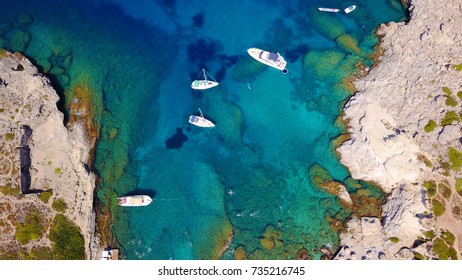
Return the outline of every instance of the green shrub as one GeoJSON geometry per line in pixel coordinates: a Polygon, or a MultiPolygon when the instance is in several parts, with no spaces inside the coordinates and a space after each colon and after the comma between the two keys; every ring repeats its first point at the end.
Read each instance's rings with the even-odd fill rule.
{"type": "Polygon", "coordinates": [[[52,207],[55,211],[63,213],[68,207],[66,203],[65,203],[63,199],[59,198],[59,199],[54,200],[52,204],[52,207]]]}
{"type": "Polygon", "coordinates": [[[51,190],[49,190],[44,192],[43,192],[39,194],[39,198],[42,202],[46,204],[49,200],[53,193],[51,190]]]}
{"type": "Polygon", "coordinates": [[[440,161],[441,167],[444,171],[442,174],[445,176],[449,176],[450,168],[451,168],[449,163],[447,162],[442,161],[441,163],[440,161]]]}
{"type": "Polygon", "coordinates": [[[430,197],[434,196],[436,193],[436,183],[433,181],[424,181],[424,187],[427,191],[427,192],[430,197]]]}
{"type": "Polygon", "coordinates": [[[456,123],[460,122],[460,119],[456,112],[452,111],[447,111],[440,125],[442,126],[454,124],[452,123],[456,122],[456,123]]]}
{"type": "Polygon", "coordinates": [[[452,92],[448,87],[444,87],[442,88],[443,92],[444,92],[448,95],[451,95],[452,93],[452,92]]]}
{"type": "Polygon", "coordinates": [[[457,94],[457,95],[461,100],[462,98],[462,91],[459,91],[457,94]]]}
{"type": "Polygon", "coordinates": [[[456,182],[455,183],[455,188],[457,193],[461,196],[462,196],[462,178],[455,178],[456,182]]]}
{"type": "Polygon", "coordinates": [[[417,260],[425,260],[425,258],[422,254],[418,253],[414,253],[414,259],[417,260]]]}
{"type": "Polygon", "coordinates": [[[450,66],[457,71],[462,71],[462,64],[455,65],[453,64],[450,66]]]}
{"type": "Polygon", "coordinates": [[[15,187],[13,188],[10,183],[9,183],[4,186],[0,186],[0,191],[1,191],[3,195],[7,196],[8,195],[13,195],[11,196],[18,195],[20,192],[19,188],[15,187]]]}
{"type": "Polygon", "coordinates": [[[455,107],[459,104],[458,103],[454,98],[453,96],[446,96],[446,100],[445,104],[448,106],[455,107]]]}
{"type": "Polygon", "coordinates": [[[449,160],[451,163],[451,169],[455,171],[459,171],[461,170],[462,162],[462,153],[452,147],[449,147],[448,156],[449,156],[449,160]]]}
{"type": "Polygon", "coordinates": [[[429,120],[429,122],[427,124],[424,128],[424,129],[427,133],[431,132],[438,126],[436,122],[433,120],[429,120]]]}
{"type": "Polygon", "coordinates": [[[426,231],[422,233],[426,239],[432,240],[436,235],[435,235],[434,231],[430,230],[431,231],[426,231]]]}
{"type": "MultiPolygon", "coordinates": [[[[0,260],[19,260],[20,258],[19,253],[16,251],[0,251],[0,260]]],[[[1,48],[0,50],[1,52],[1,48]]]]}
{"type": "Polygon", "coordinates": [[[6,133],[5,135],[5,139],[7,140],[11,140],[10,141],[14,139],[15,134],[13,133],[6,133]]]}
{"type": "Polygon", "coordinates": [[[445,230],[442,234],[442,236],[446,243],[452,246],[453,244],[454,246],[455,241],[455,237],[452,233],[447,230],[445,230]]]}
{"type": "Polygon", "coordinates": [[[432,207],[433,213],[434,213],[436,217],[442,216],[445,212],[446,210],[444,204],[440,202],[440,201],[436,199],[432,199],[432,207]]]}
{"type": "Polygon", "coordinates": [[[449,199],[452,193],[451,188],[445,184],[444,183],[440,183],[439,185],[438,183],[438,189],[441,194],[445,199],[449,199]]]}
{"type": "Polygon", "coordinates": [[[29,259],[34,260],[52,260],[53,258],[52,251],[50,247],[45,247],[39,246],[41,247],[36,247],[32,248],[29,254],[29,259]]]}
{"type": "Polygon", "coordinates": [[[397,237],[390,237],[389,240],[394,243],[397,243],[401,240],[397,237]]]}
{"type": "Polygon", "coordinates": [[[60,174],[61,172],[61,168],[55,168],[54,173],[56,174],[60,174]]]}
{"type": "Polygon", "coordinates": [[[79,228],[71,221],[61,214],[59,214],[54,217],[50,230],[49,238],[53,243],[52,247],[53,259],[62,260],[81,260],[85,259],[85,254],[84,239],[81,234],[79,228]]]}
{"type": "Polygon", "coordinates": [[[437,238],[434,242],[433,248],[433,252],[439,256],[437,257],[441,260],[446,260],[450,259],[453,260],[457,260],[457,253],[455,249],[454,248],[447,245],[443,239],[437,238]]]}
{"type": "Polygon", "coordinates": [[[16,239],[20,244],[24,245],[28,243],[32,240],[36,240],[40,238],[43,234],[44,228],[42,224],[42,220],[39,211],[33,211],[26,216],[26,220],[24,224],[18,225],[16,231],[15,235],[16,239]]]}

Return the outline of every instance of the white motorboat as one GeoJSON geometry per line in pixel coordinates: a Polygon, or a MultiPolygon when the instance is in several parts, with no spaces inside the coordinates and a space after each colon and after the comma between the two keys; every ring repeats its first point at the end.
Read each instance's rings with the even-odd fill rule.
{"type": "Polygon", "coordinates": [[[344,9],[344,12],[348,14],[349,13],[356,9],[356,5],[352,5],[348,6],[348,7],[344,9]]]}
{"type": "Polygon", "coordinates": [[[335,13],[340,11],[340,9],[332,8],[319,7],[318,10],[321,11],[326,12],[330,12],[335,13]]]}
{"type": "Polygon", "coordinates": [[[285,74],[289,71],[285,68],[287,63],[281,55],[277,52],[270,52],[256,48],[249,48],[247,51],[249,55],[253,57],[256,60],[264,64],[280,70],[285,74]]]}
{"type": "Polygon", "coordinates": [[[219,84],[210,74],[205,71],[205,69],[202,69],[203,77],[203,79],[199,80],[194,80],[191,85],[192,88],[198,90],[205,90],[219,85],[219,84]],[[212,80],[207,79],[207,74],[209,75],[212,80]]]}
{"type": "Polygon", "coordinates": [[[215,124],[209,120],[204,117],[201,110],[199,108],[200,114],[200,116],[196,115],[191,115],[189,118],[189,123],[201,127],[215,127],[215,124]]]}
{"type": "Polygon", "coordinates": [[[152,201],[152,198],[146,195],[134,195],[130,196],[126,196],[118,198],[118,205],[121,206],[145,206],[149,205],[152,201]]]}

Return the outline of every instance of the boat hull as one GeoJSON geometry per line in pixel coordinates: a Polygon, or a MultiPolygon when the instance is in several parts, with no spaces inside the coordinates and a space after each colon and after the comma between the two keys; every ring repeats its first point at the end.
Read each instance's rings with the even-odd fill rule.
{"type": "Polygon", "coordinates": [[[340,9],[333,8],[329,8],[319,7],[318,9],[319,11],[328,12],[335,13],[340,11],[340,9]]]}
{"type": "Polygon", "coordinates": [[[352,5],[344,9],[344,12],[348,14],[349,13],[356,9],[356,5],[352,5]]]}
{"type": "Polygon", "coordinates": [[[267,51],[256,48],[249,48],[247,51],[249,55],[255,59],[256,60],[266,65],[277,69],[283,71],[287,71],[285,67],[286,67],[287,63],[282,56],[278,53],[269,52],[267,51]]]}
{"type": "Polygon", "coordinates": [[[132,207],[145,206],[149,205],[152,201],[152,198],[146,195],[135,195],[131,196],[126,196],[118,198],[118,204],[119,206],[128,207],[132,207]]]}
{"type": "Polygon", "coordinates": [[[197,126],[202,127],[214,127],[215,125],[214,123],[207,119],[203,117],[195,115],[191,115],[189,118],[189,123],[190,123],[197,126]]]}
{"type": "Polygon", "coordinates": [[[208,80],[194,80],[191,85],[192,89],[199,90],[204,90],[212,88],[219,85],[219,83],[217,82],[212,81],[208,80]]]}

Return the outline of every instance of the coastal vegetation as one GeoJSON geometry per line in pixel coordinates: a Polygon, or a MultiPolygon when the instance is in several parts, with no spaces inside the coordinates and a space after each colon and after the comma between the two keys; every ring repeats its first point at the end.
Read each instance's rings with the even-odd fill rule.
{"type": "Polygon", "coordinates": [[[455,121],[456,123],[460,122],[460,118],[455,111],[447,111],[440,124],[441,126],[450,125],[454,123],[455,121]]]}
{"type": "Polygon", "coordinates": [[[442,169],[443,170],[442,175],[447,176],[449,176],[450,168],[450,164],[448,162],[444,161],[440,161],[440,165],[442,169]]]}
{"type": "Polygon", "coordinates": [[[447,185],[443,183],[439,183],[438,186],[438,192],[447,200],[449,199],[452,193],[451,188],[447,185]]]}
{"type": "Polygon", "coordinates": [[[449,260],[449,259],[453,260],[457,260],[457,251],[451,246],[447,244],[444,240],[440,238],[436,238],[433,242],[433,252],[437,255],[440,260],[449,260]]]}
{"type": "Polygon", "coordinates": [[[448,95],[451,95],[452,93],[451,89],[447,88],[449,87],[444,87],[442,88],[443,92],[444,92],[448,95]]]}
{"type": "Polygon", "coordinates": [[[401,240],[397,237],[390,237],[389,240],[394,243],[397,243],[401,240]]]}
{"type": "Polygon", "coordinates": [[[19,188],[17,187],[12,187],[11,183],[8,183],[3,186],[0,186],[0,190],[2,194],[6,196],[9,195],[14,196],[19,194],[20,192],[19,188]]]}
{"type": "Polygon", "coordinates": [[[27,215],[24,223],[21,223],[17,226],[15,236],[17,241],[22,245],[28,244],[31,240],[36,240],[42,237],[44,231],[44,227],[41,215],[36,209],[27,215]]]}
{"type": "Polygon", "coordinates": [[[451,169],[458,172],[461,170],[462,162],[462,153],[454,148],[455,147],[449,147],[448,156],[449,156],[449,160],[451,163],[451,169]]]}
{"type": "Polygon", "coordinates": [[[8,140],[14,140],[14,138],[15,134],[13,133],[6,133],[5,135],[5,139],[8,140]]]}
{"type": "Polygon", "coordinates": [[[42,246],[36,246],[31,249],[27,255],[26,254],[22,254],[21,259],[36,260],[52,260],[53,258],[53,256],[52,251],[50,247],[42,246]]]}
{"type": "Polygon", "coordinates": [[[52,190],[47,190],[49,191],[45,191],[39,194],[39,196],[38,196],[41,201],[46,204],[49,200],[53,194],[52,190]]]}
{"type": "Polygon", "coordinates": [[[454,233],[453,235],[450,231],[446,230],[444,231],[443,231],[441,236],[442,236],[444,240],[447,244],[453,246],[455,242],[455,238],[454,233]]]}
{"type": "Polygon", "coordinates": [[[436,237],[435,232],[432,230],[428,230],[430,231],[426,231],[422,233],[425,238],[429,240],[434,239],[432,238],[436,237]]]}
{"type": "Polygon", "coordinates": [[[450,96],[446,96],[446,103],[444,103],[448,106],[455,107],[459,104],[458,103],[454,98],[452,95],[448,95],[450,96]]]}
{"type": "Polygon", "coordinates": [[[462,178],[456,178],[455,189],[457,193],[461,196],[462,196],[462,178]]]}
{"type": "Polygon", "coordinates": [[[445,213],[446,209],[443,203],[438,200],[439,199],[434,198],[433,200],[432,198],[432,210],[436,217],[442,216],[445,213]]]}
{"type": "Polygon", "coordinates": [[[429,122],[427,124],[424,128],[425,131],[428,132],[428,133],[433,131],[438,125],[437,124],[434,120],[429,120],[429,122]]]}
{"type": "Polygon", "coordinates": [[[85,259],[85,255],[84,240],[82,236],[78,227],[71,221],[61,214],[59,214],[54,217],[50,230],[49,238],[53,242],[52,249],[53,259],[66,260],[80,260],[85,259]]]}
{"type": "MultiPolygon", "coordinates": [[[[440,260],[447,260],[449,259],[454,260],[458,260],[457,252],[454,248],[455,240],[455,235],[450,232],[451,231],[445,229],[435,231],[433,230],[425,231],[422,233],[423,237],[419,237],[419,240],[430,245],[433,252],[440,260]]],[[[425,259],[425,257],[419,253],[414,252],[414,259],[425,259]]]]}
{"type": "Polygon", "coordinates": [[[56,212],[61,212],[61,213],[65,212],[68,207],[67,205],[62,198],[60,198],[53,201],[52,206],[53,210],[58,211],[56,212]]]}
{"type": "Polygon", "coordinates": [[[433,181],[424,181],[424,187],[427,191],[427,194],[431,197],[435,195],[436,193],[436,183],[433,181]]]}
{"type": "Polygon", "coordinates": [[[457,71],[462,71],[462,63],[460,64],[452,64],[451,67],[457,71]]]}

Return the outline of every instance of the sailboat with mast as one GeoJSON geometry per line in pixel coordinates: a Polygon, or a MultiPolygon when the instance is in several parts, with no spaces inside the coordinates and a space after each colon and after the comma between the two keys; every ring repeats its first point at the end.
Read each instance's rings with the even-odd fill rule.
{"type": "Polygon", "coordinates": [[[189,123],[201,127],[215,127],[215,124],[209,120],[204,117],[199,107],[200,116],[196,115],[190,115],[189,119],[189,123]]]}
{"type": "Polygon", "coordinates": [[[203,79],[199,80],[194,80],[191,85],[192,89],[199,90],[204,90],[209,89],[213,87],[218,86],[219,84],[209,73],[204,70],[206,69],[202,69],[202,71],[203,79]],[[207,74],[211,79],[212,80],[207,79],[207,74]]]}

